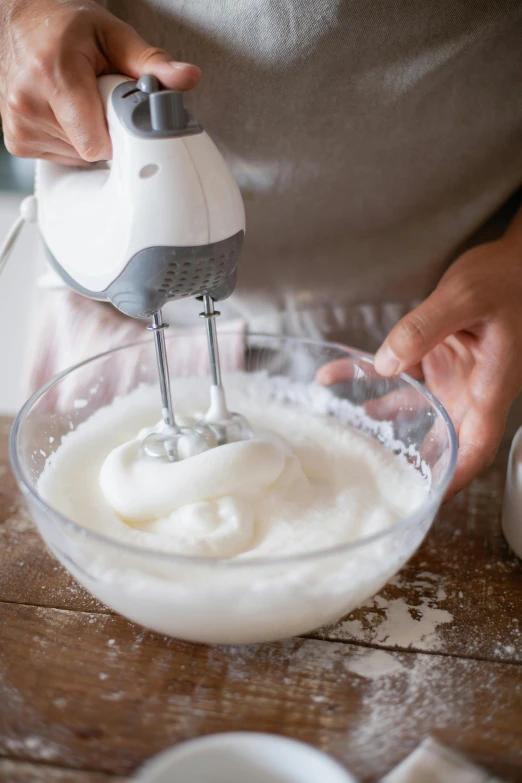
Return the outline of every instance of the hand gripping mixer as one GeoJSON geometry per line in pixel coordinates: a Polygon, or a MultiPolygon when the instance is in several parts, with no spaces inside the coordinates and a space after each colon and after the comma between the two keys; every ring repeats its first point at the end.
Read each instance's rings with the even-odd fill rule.
{"type": "Polygon", "coordinates": [[[90,168],[69,168],[45,161],[37,163],[36,188],[38,223],[52,265],[71,288],[87,297],[112,303],[120,311],[135,318],[152,318],[149,328],[154,334],[164,422],[163,430],[147,435],[141,447],[146,456],[177,460],[219,444],[250,437],[250,428],[242,416],[228,412],[221,380],[214,302],[227,298],[234,291],[238,258],[241,250],[245,226],[244,208],[239,188],[217,148],[197,121],[184,109],[182,92],[162,89],[154,76],[143,76],[137,83],[120,76],[102,76],[98,81],[113,147],[113,161],[90,168]],[[163,321],[161,307],[168,301],[187,297],[202,297],[207,333],[212,381],[210,408],[204,420],[192,428],[177,426],[172,403],[163,321]]]}

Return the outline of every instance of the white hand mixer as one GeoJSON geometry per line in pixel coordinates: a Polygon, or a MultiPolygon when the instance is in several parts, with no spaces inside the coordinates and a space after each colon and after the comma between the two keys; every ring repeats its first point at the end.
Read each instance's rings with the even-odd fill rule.
{"type": "MultiPolygon", "coordinates": [[[[181,92],[163,89],[154,76],[143,76],[137,83],[120,76],[102,76],[98,81],[113,149],[113,160],[90,168],[71,168],[44,161],[38,161],[35,182],[37,220],[51,264],[70,287],[88,298],[111,302],[119,311],[136,318],[153,318],[149,327],[154,333],[164,424],[163,430],[149,434],[141,446],[145,455],[173,461],[224,443],[252,436],[247,420],[227,409],[221,377],[215,318],[214,302],[227,298],[234,291],[238,259],[243,241],[245,226],[244,207],[239,188],[216,146],[196,120],[185,109],[181,92]],[[187,297],[202,297],[207,331],[212,384],[210,408],[203,421],[191,428],[177,426],[174,414],[169,376],[161,307],[168,301],[187,297]]],[[[22,218],[35,220],[34,201],[23,206],[22,218]]],[[[4,257],[9,252],[20,226],[16,225],[4,244],[4,257]]]]}

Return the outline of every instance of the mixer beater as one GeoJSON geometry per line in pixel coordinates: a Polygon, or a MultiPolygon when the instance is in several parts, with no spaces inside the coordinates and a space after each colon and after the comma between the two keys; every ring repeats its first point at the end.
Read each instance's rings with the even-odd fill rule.
{"type": "Polygon", "coordinates": [[[210,364],[212,385],[210,389],[211,404],[203,423],[209,425],[216,435],[218,445],[236,441],[249,439],[253,434],[249,423],[241,414],[230,412],[227,407],[222,381],[215,318],[221,314],[215,310],[213,298],[207,294],[202,297],[204,310],[200,315],[206,322],[207,336],[210,364]]]}
{"type": "Polygon", "coordinates": [[[146,327],[154,333],[160,391],[162,403],[163,429],[159,430],[153,430],[142,440],[141,451],[144,456],[152,458],[167,459],[172,462],[188,457],[193,456],[217,445],[217,441],[211,429],[203,425],[197,425],[192,428],[178,426],[175,420],[175,416],[173,407],[164,330],[169,326],[163,321],[161,310],[153,315],[152,323],[146,327]]]}
{"type": "Polygon", "coordinates": [[[172,398],[164,332],[169,325],[163,322],[161,311],[155,313],[151,324],[146,327],[154,333],[164,427],[160,430],[147,434],[141,445],[142,454],[148,457],[165,459],[165,453],[169,461],[177,461],[197,454],[219,445],[251,438],[253,434],[248,421],[240,414],[229,411],[222,382],[215,318],[221,314],[214,307],[214,300],[206,293],[202,298],[205,309],[200,315],[206,322],[210,367],[212,384],[210,388],[210,407],[204,419],[190,428],[176,425],[172,398]]]}

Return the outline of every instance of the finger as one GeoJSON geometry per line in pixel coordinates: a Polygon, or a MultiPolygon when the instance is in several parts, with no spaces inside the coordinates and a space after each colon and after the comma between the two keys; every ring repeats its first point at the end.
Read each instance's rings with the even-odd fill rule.
{"type": "MultiPolygon", "coordinates": [[[[381,421],[396,421],[397,423],[410,422],[422,415],[423,409],[421,402],[424,398],[418,390],[408,386],[395,389],[380,397],[374,398],[364,403],[363,407],[366,413],[372,418],[381,421]]],[[[429,403],[426,403],[426,411],[428,408],[429,403]]]]}
{"type": "Polygon", "coordinates": [[[20,130],[13,132],[6,129],[4,136],[5,143],[7,148],[12,154],[22,158],[28,158],[51,159],[50,154],[54,158],[58,157],[63,158],[68,160],[68,165],[79,165],[84,162],[78,155],[75,149],[67,143],[42,131],[40,128],[25,128],[21,134],[20,130]]]}
{"type": "Polygon", "coordinates": [[[19,157],[40,157],[41,152],[50,151],[63,153],[64,149],[56,150],[54,147],[55,143],[66,144],[68,148],[66,154],[73,157],[77,155],[73,147],[67,144],[67,139],[64,133],[56,127],[56,121],[47,103],[46,110],[40,107],[33,116],[30,112],[32,104],[29,99],[16,103],[13,98],[11,102],[24,111],[10,111],[5,103],[2,113],[4,137],[10,152],[19,157]]]}
{"type": "Polygon", "coordinates": [[[470,378],[470,394],[472,403],[461,422],[458,434],[459,448],[457,467],[448,495],[450,497],[459,491],[492,464],[503,435],[510,406],[520,390],[521,380],[518,373],[514,372],[510,361],[500,366],[495,358],[488,362],[484,361],[477,365],[470,378]]]}
{"type": "Polygon", "coordinates": [[[471,386],[471,379],[476,366],[476,360],[471,351],[463,350],[457,339],[452,336],[439,345],[426,356],[423,362],[425,373],[425,385],[444,407],[451,419],[457,433],[458,433],[463,419],[474,402],[471,386]]]}
{"type": "Polygon", "coordinates": [[[72,167],[89,168],[94,165],[78,157],[71,157],[50,153],[44,153],[39,156],[41,159],[62,165],[72,167]]]}
{"type": "Polygon", "coordinates": [[[32,122],[20,119],[15,122],[7,121],[5,129],[5,137],[8,149],[14,154],[20,157],[47,159],[49,154],[65,158],[74,162],[74,165],[79,165],[82,160],[74,148],[67,142],[45,131],[38,121],[32,122]]]}
{"type": "Polygon", "coordinates": [[[486,414],[477,407],[473,407],[468,411],[461,424],[459,435],[459,447],[457,465],[453,479],[447,493],[445,500],[449,499],[464,488],[492,464],[503,436],[507,414],[503,411],[490,412],[486,414]]]}
{"type": "Polygon", "coordinates": [[[429,469],[431,476],[430,488],[433,490],[445,479],[449,466],[449,462],[451,454],[447,423],[442,415],[436,413],[432,425],[426,433],[418,449],[419,455],[424,463],[429,469]]]}
{"type": "Polygon", "coordinates": [[[55,119],[55,123],[52,125],[48,123],[41,122],[40,126],[41,130],[47,134],[50,138],[57,139],[65,143],[69,147],[71,152],[71,156],[80,158],[74,147],[70,144],[66,133],[61,127],[55,119]]]}
{"type": "Polygon", "coordinates": [[[189,90],[197,86],[201,77],[201,70],[192,64],[177,62],[163,50],[149,45],[128,25],[122,22],[111,19],[101,30],[102,47],[107,58],[117,71],[136,79],[145,74],[151,74],[157,77],[161,84],[169,89],[182,90],[189,90]]]}
{"type": "Polygon", "coordinates": [[[84,161],[93,162],[110,159],[112,155],[111,143],[107,127],[103,108],[97,85],[96,73],[90,64],[84,66],[77,62],[63,71],[60,77],[61,83],[50,97],[50,105],[58,122],[72,146],[84,161]]]}
{"type": "Polygon", "coordinates": [[[423,383],[425,381],[423,368],[421,363],[413,366],[408,369],[408,375],[419,382],[423,383]]]}
{"type": "Polygon", "coordinates": [[[36,156],[44,159],[44,155],[51,154],[75,160],[76,164],[86,163],[78,154],[74,147],[68,143],[48,134],[44,134],[36,143],[36,148],[43,151],[36,156]]]}
{"type": "Polygon", "coordinates": [[[396,375],[421,362],[425,355],[452,334],[468,328],[476,315],[472,298],[460,298],[448,283],[443,283],[419,306],[401,320],[392,330],[377,353],[375,360],[375,367],[380,374],[386,376],[396,375]]]}
{"type": "MultiPolygon", "coordinates": [[[[321,385],[327,386],[341,382],[354,379],[357,366],[352,359],[341,359],[325,364],[317,371],[315,381],[321,385]]],[[[421,363],[409,370],[409,375],[416,380],[421,382],[425,381],[421,363]]]]}
{"type": "Polygon", "coordinates": [[[520,362],[520,341],[517,328],[504,323],[494,322],[489,325],[480,347],[479,358],[471,376],[471,390],[474,401],[484,409],[494,410],[499,408],[507,410],[522,389],[522,366],[520,362]]]}
{"type": "Polygon", "coordinates": [[[54,114],[49,107],[48,117],[44,119],[35,117],[36,121],[32,121],[33,126],[37,124],[40,130],[44,132],[50,137],[61,140],[69,145],[74,156],[79,156],[70,143],[67,135],[57,120],[54,114]]]}
{"type": "Polygon", "coordinates": [[[316,374],[315,379],[318,384],[325,386],[329,386],[341,382],[354,379],[357,367],[352,359],[346,358],[327,363],[320,367],[316,374]]]}
{"type": "MultiPolygon", "coordinates": [[[[369,416],[377,420],[386,421],[399,417],[403,421],[411,421],[417,416],[420,395],[418,390],[404,385],[378,397],[374,397],[361,405],[369,416]]],[[[359,366],[354,360],[346,358],[325,364],[317,371],[315,379],[318,384],[325,386],[331,386],[343,382],[366,378],[368,373],[359,366]]],[[[420,366],[412,369],[416,375],[422,379],[422,370],[420,366]]]]}
{"type": "Polygon", "coordinates": [[[32,90],[25,87],[20,87],[15,84],[10,89],[2,108],[4,131],[8,128],[13,136],[28,134],[38,136],[42,131],[67,143],[67,136],[59,124],[47,100],[43,99],[40,90],[35,94],[32,90]]]}

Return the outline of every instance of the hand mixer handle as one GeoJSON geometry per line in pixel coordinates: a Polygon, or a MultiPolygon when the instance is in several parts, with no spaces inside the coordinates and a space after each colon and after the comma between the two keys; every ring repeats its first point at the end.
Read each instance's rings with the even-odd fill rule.
{"type": "Polygon", "coordinates": [[[71,287],[89,297],[111,301],[121,311],[135,317],[148,317],[171,299],[208,294],[217,300],[232,293],[245,225],[244,208],[239,188],[220,153],[198,122],[184,110],[182,94],[158,89],[154,77],[144,77],[138,82],[112,75],[100,77],[99,86],[113,147],[113,161],[109,164],[97,164],[88,169],[72,169],[45,161],[39,162],[37,174],[38,222],[53,265],[71,287]]]}

